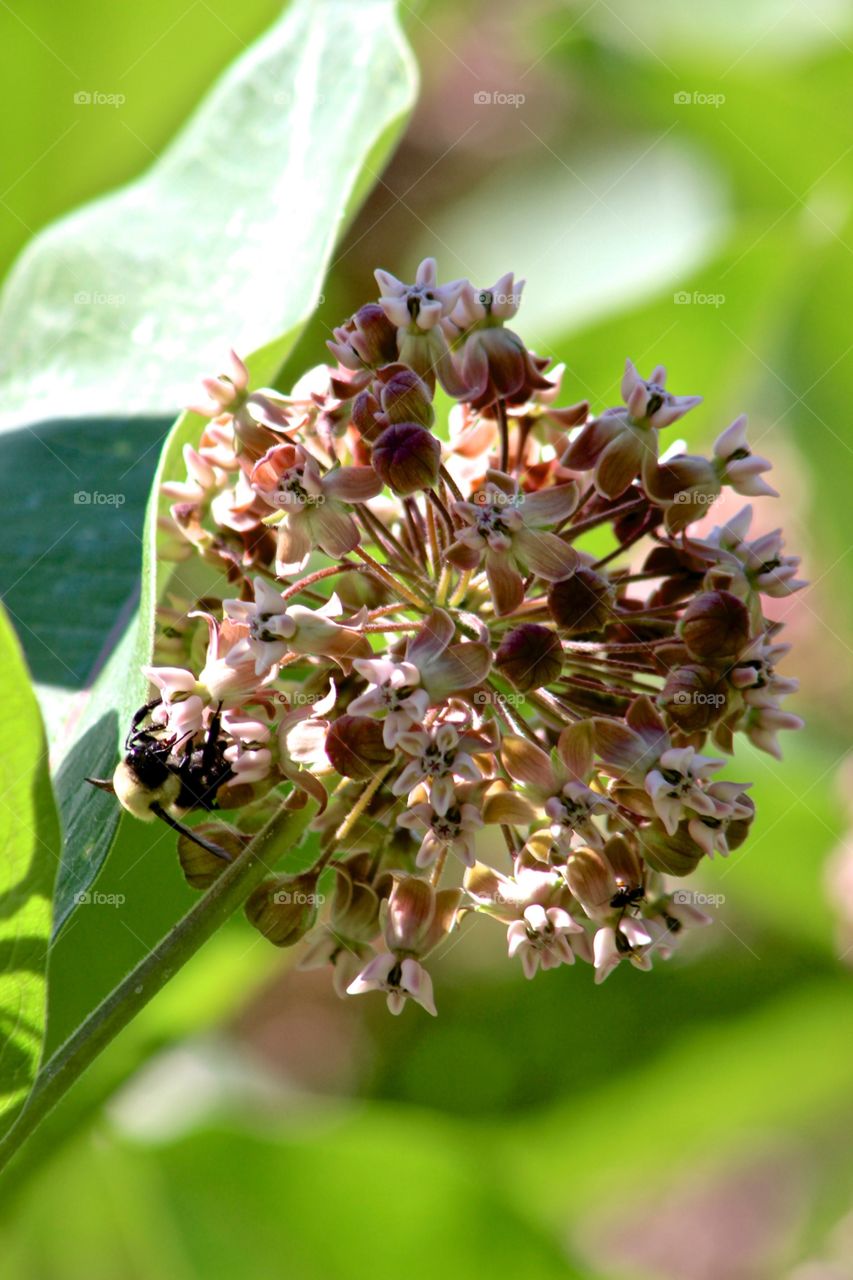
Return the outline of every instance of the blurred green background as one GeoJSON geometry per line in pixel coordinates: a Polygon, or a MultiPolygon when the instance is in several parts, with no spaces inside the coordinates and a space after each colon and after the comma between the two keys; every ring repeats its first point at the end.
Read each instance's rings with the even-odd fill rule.
{"type": "MultiPolygon", "coordinates": [[[[529,280],[517,327],[536,350],[566,364],[565,399],[589,398],[595,410],[614,402],[627,354],[645,371],[663,361],[676,392],[705,394],[705,403],[682,424],[691,444],[702,448],[741,411],[750,413],[752,446],[772,458],[780,500],[756,503],[760,528],[782,526],[813,585],[768,612],[786,621],[807,729],[785,742],[785,763],[744,750],[731,775],[754,779],[758,818],[747,847],[704,868],[700,886],[724,897],[714,927],[650,975],[621,971],[595,989],[588,969],[559,970],[528,984],[504,958],[499,929],[487,954],[464,933],[435,964],[440,1018],[388,1018],[380,1001],[337,1002],[324,975],[293,973],[238,920],[220,934],[106,1054],[39,1134],[7,1185],[2,1272],[22,1280],[286,1277],[301,1280],[493,1275],[641,1280],[830,1280],[853,1276],[853,1007],[842,896],[826,880],[851,816],[842,770],[853,703],[849,643],[853,573],[850,540],[853,253],[853,20],[842,0],[684,5],[672,0],[578,0],[577,4],[428,1],[400,9],[423,74],[422,98],[402,145],[335,257],[321,308],[287,365],[281,386],[321,359],[330,327],[372,294],[374,265],[405,276],[430,252],[445,278],[465,274],[486,285],[510,268],[529,280]]],[[[17,117],[0,154],[0,254],[4,272],[28,238],[56,215],[143,172],[219,73],[279,12],[274,2],[119,5],[83,0],[70,7],[18,0],[0,11],[7,66],[6,97],[17,117]],[[81,87],[126,95],[120,108],[84,108],[73,101],[81,87]]],[[[74,986],[62,959],[157,939],[157,903],[151,903],[151,939],[126,939],[106,906],[77,923],[54,955],[52,982],[74,986]]],[[[121,591],[131,591],[150,467],[137,468],[122,516],[121,591]]],[[[8,569],[8,598],[34,671],[55,685],[31,602],[8,569]]],[[[97,888],[145,897],[144,832],[121,866],[106,866],[97,888]]],[[[62,446],[88,456],[86,430],[68,426],[62,446]]],[[[74,677],[95,655],[73,654],[74,677]]]]}

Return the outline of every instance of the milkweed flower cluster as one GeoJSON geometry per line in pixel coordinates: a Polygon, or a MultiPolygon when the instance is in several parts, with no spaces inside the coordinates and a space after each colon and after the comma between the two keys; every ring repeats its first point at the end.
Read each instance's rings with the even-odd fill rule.
{"type": "MultiPolygon", "coordinates": [[[[673,884],[707,858],[726,855],[745,840],[755,815],[748,782],[721,776],[738,732],[776,756],[781,732],[801,725],[781,704],[797,683],[777,670],[787,650],[763,606],[804,586],[778,532],[753,535],[751,506],[701,537],[694,526],[724,488],[748,498],[770,494],[767,460],[751,452],[743,417],[720,433],[709,458],[667,450],[666,434],[701,398],[671,392],[661,365],[647,379],[627,360],[618,404],[592,417],[585,401],[558,407],[564,371],[528,349],[513,328],[524,283],[507,274],[487,289],[461,279],[440,285],[430,258],[410,284],[377,270],[378,296],[335,330],[328,345],[336,363],[310,370],[288,394],[252,386],[247,367],[234,355],[226,374],[206,380],[199,439],[185,448],[186,480],[163,486],[171,507],[161,529],[173,558],[200,558],[209,584],[196,601],[171,601],[160,616],[158,665],[145,670],[161,699],[152,717],[177,756],[200,745],[216,717],[229,770],[216,799],[230,821],[205,822],[203,831],[232,854],[249,836],[266,804],[314,802],[315,863],[297,876],[270,875],[246,904],[250,921],[278,946],[301,945],[303,966],[330,965],[339,993],[383,992],[394,1014],[410,1000],[435,1013],[428,958],[456,930],[480,926],[505,929],[508,956],[527,974],[581,961],[601,981],[623,962],[644,970],[669,955],[685,931],[709,922],[673,884]]],[[[182,840],[181,857],[192,884],[208,885],[224,864],[182,840]]]]}

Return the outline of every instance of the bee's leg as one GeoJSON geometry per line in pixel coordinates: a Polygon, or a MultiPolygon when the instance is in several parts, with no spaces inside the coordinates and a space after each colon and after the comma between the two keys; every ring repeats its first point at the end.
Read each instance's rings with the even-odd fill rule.
{"type": "Polygon", "coordinates": [[[224,849],[201,836],[175,819],[155,802],[150,807],[151,811],[171,828],[212,854],[227,862],[232,862],[232,856],[224,849]]]}
{"type": "Polygon", "coordinates": [[[221,720],[222,702],[220,701],[212,717],[202,751],[202,765],[205,776],[210,773],[215,765],[221,729],[221,720]]]}
{"type": "Polygon", "coordinates": [[[86,777],[84,780],[98,788],[111,794],[115,794],[114,785],[112,779],[101,779],[86,777]]]}
{"type": "Polygon", "coordinates": [[[139,730],[139,727],[155,708],[161,704],[162,699],[158,697],[140,708],[134,715],[131,722],[131,727],[127,735],[125,743],[125,749],[130,750],[133,741],[139,730]]]}

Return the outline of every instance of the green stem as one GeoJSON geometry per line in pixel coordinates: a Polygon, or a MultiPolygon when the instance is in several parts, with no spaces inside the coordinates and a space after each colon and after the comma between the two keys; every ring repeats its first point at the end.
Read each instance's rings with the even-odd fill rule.
{"type": "Polygon", "coordinates": [[[200,900],[96,1008],[41,1068],[32,1090],[18,1118],[0,1144],[0,1169],[4,1168],[25,1141],[106,1046],[165,985],[233,913],[242,906],[251,890],[269,873],[277,860],[297,845],[315,810],[311,803],[298,810],[279,809],[246,849],[228,866],[200,900]]]}

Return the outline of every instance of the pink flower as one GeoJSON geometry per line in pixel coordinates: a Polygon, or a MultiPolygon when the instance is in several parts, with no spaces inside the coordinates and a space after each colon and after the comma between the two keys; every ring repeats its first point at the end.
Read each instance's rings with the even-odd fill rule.
{"type": "Polygon", "coordinates": [[[289,652],[331,658],[346,670],[356,657],[366,657],[371,651],[367,639],[357,631],[331,621],[328,614],[340,611],[340,603],[334,595],[322,608],[312,610],[298,605],[288,605],[273,587],[262,578],[255,578],[255,601],[229,600],[222,602],[226,618],[243,626],[241,637],[228,658],[228,663],[243,665],[251,659],[258,675],[280,661],[289,652]]]}
{"type": "Polygon", "coordinates": [[[576,922],[567,911],[558,907],[545,907],[539,904],[533,904],[525,908],[522,919],[509,924],[507,934],[509,958],[519,957],[526,978],[532,979],[540,966],[544,970],[557,967],[562,964],[574,964],[575,956],[568,935],[583,933],[583,927],[576,922]]]}
{"type": "Polygon", "coordinates": [[[370,682],[370,687],[349,705],[348,712],[352,715],[384,715],[383,740],[386,747],[394,747],[400,736],[414,725],[422,724],[430,703],[429,693],[419,687],[421,674],[413,664],[389,658],[356,659],[353,664],[357,673],[370,682]]]}
{"type": "Polygon", "coordinates": [[[593,771],[594,755],[594,732],[590,721],[573,724],[561,733],[556,749],[550,756],[528,740],[510,734],[503,737],[502,760],[506,769],[514,779],[524,785],[525,793],[551,820],[551,832],[557,851],[568,853],[574,841],[580,838],[597,849],[603,846],[603,838],[592,819],[595,814],[603,815],[614,809],[612,802],[599,792],[593,791],[587,784],[593,771]]]}
{"type": "Polygon", "coordinates": [[[406,794],[420,783],[429,780],[430,800],[432,807],[439,816],[445,816],[453,803],[455,794],[455,780],[479,781],[482,775],[470,751],[484,749],[485,743],[474,734],[461,732],[452,724],[444,723],[430,730],[421,729],[408,731],[399,735],[396,744],[409,758],[402,772],[392,785],[392,793],[398,796],[406,794]]]}
{"type": "Polygon", "coordinates": [[[359,530],[344,504],[348,502],[361,503],[378,495],[383,483],[371,467],[337,467],[323,474],[315,458],[298,446],[283,444],[271,448],[254,467],[251,477],[252,487],[268,505],[279,510],[281,514],[266,521],[278,524],[278,543],[276,557],[276,571],[281,577],[302,570],[313,548],[318,547],[332,558],[340,558],[355,548],[360,540],[359,530]]]}
{"type": "Polygon", "coordinates": [[[417,828],[426,830],[416,857],[416,865],[420,868],[431,866],[440,852],[447,850],[456,855],[468,867],[474,866],[476,832],[483,827],[484,821],[479,808],[473,803],[456,802],[443,814],[438,814],[430,803],[423,802],[412,806],[398,818],[398,825],[411,830],[417,828]]]}
{"type": "Polygon", "coordinates": [[[533,573],[550,583],[569,577],[578,564],[577,552],[557,535],[545,531],[547,525],[557,525],[570,515],[579,501],[577,487],[574,483],[546,488],[532,494],[522,494],[516,481],[500,472],[491,470],[486,473],[486,484],[473,501],[454,503],[454,510],[466,524],[446,553],[451,563],[464,570],[475,570],[483,562],[497,613],[505,615],[517,608],[524,596],[524,573],[533,573]]]}
{"type": "Polygon", "coordinates": [[[354,995],[376,990],[386,993],[387,1007],[392,1014],[399,1015],[408,999],[412,999],[433,1016],[437,1015],[433,993],[432,980],[423,966],[411,957],[400,959],[390,953],[382,953],[370,960],[346,989],[348,994],[354,995]]]}
{"type": "Polygon", "coordinates": [[[642,970],[649,970],[652,966],[650,951],[653,941],[652,935],[645,923],[631,917],[625,917],[616,925],[608,925],[597,930],[593,942],[593,949],[596,985],[602,983],[623,959],[628,959],[633,966],[642,970]]]}
{"type": "Polygon", "coordinates": [[[703,785],[712,773],[723,766],[724,761],[699,756],[691,746],[681,748],[669,748],[662,752],[655,766],[647,773],[644,786],[652,801],[656,813],[670,836],[674,836],[685,810],[705,816],[716,817],[725,816],[731,811],[729,806],[714,798],[703,785]]]}
{"type": "Polygon", "coordinates": [[[721,468],[720,472],[721,480],[732,487],[738,493],[745,496],[778,496],[777,492],[761,478],[761,474],[772,469],[772,463],[760,456],[751,454],[746,437],[747,420],[746,415],[740,415],[731,426],[718,437],[713,446],[713,453],[721,468]]]}
{"type": "Polygon", "coordinates": [[[439,286],[436,282],[436,261],[428,257],[419,264],[414,285],[405,284],[383,269],[374,273],[381,292],[379,303],[388,318],[397,328],[399,360],[414,370],[433,389],[437,376],[445,391],[454,396],[464,396],[466,388],[454,364],[440,321],[450,315],[466,283],[463,279],[439,286]]]}
{"type": "Polygon", "coordinates": [[[207,398],[188,407],[193,411],[209,418],[217,418],[230,415],[237,411],[245,402],[249,379],[247,367],[234,351],[230,350],[228,355],[227,370],[215,377],[203,378],[202,383],[207,398]]]}
{"type": "Polygon", "coordinates": [[[666,371],[663,366],[656,366],[648,383],[641,379],[631,361],[627,360],[621,388],[626,407],[609,408],[599,417],[586,424],[570,445],[564,460],[572,469],[586,470],[593,466],[596,490],[604,497],[615,499],[627,489],[644,468],[655,462],[658,453],[657,430],[673,423],[701,401],[697,396],[677,397],[665,390],[666,371]]]}
{"type": "Polygon", "coordinates": [[[233,775],[226,785],[231,786],[249,784],[265,780],[271,773],[273,758],[269,745],[271,734],[270,725],[255,716],[233,710],[226,710],[222,717],[223,733],[232,740],[232,745],[226,748],[224,755],[232,770],[233,775]]]}
{"type": "Polygon", "coordinates": [[[476,289],[466,281],[450,319],[443,324],[447,335],[459,343],[461,354],[461,374],[467,387],[466,398],[475,408],[484,408],[499,399],[509,399],[523,403],[538,391],[549,391],[552,385],[542,375],[522,340],[511,330],[504,328],[504,321],[514,316],[518,309],[524,281],[514,282],[513,273],[506,273],[492,288],[476,289]]]}

